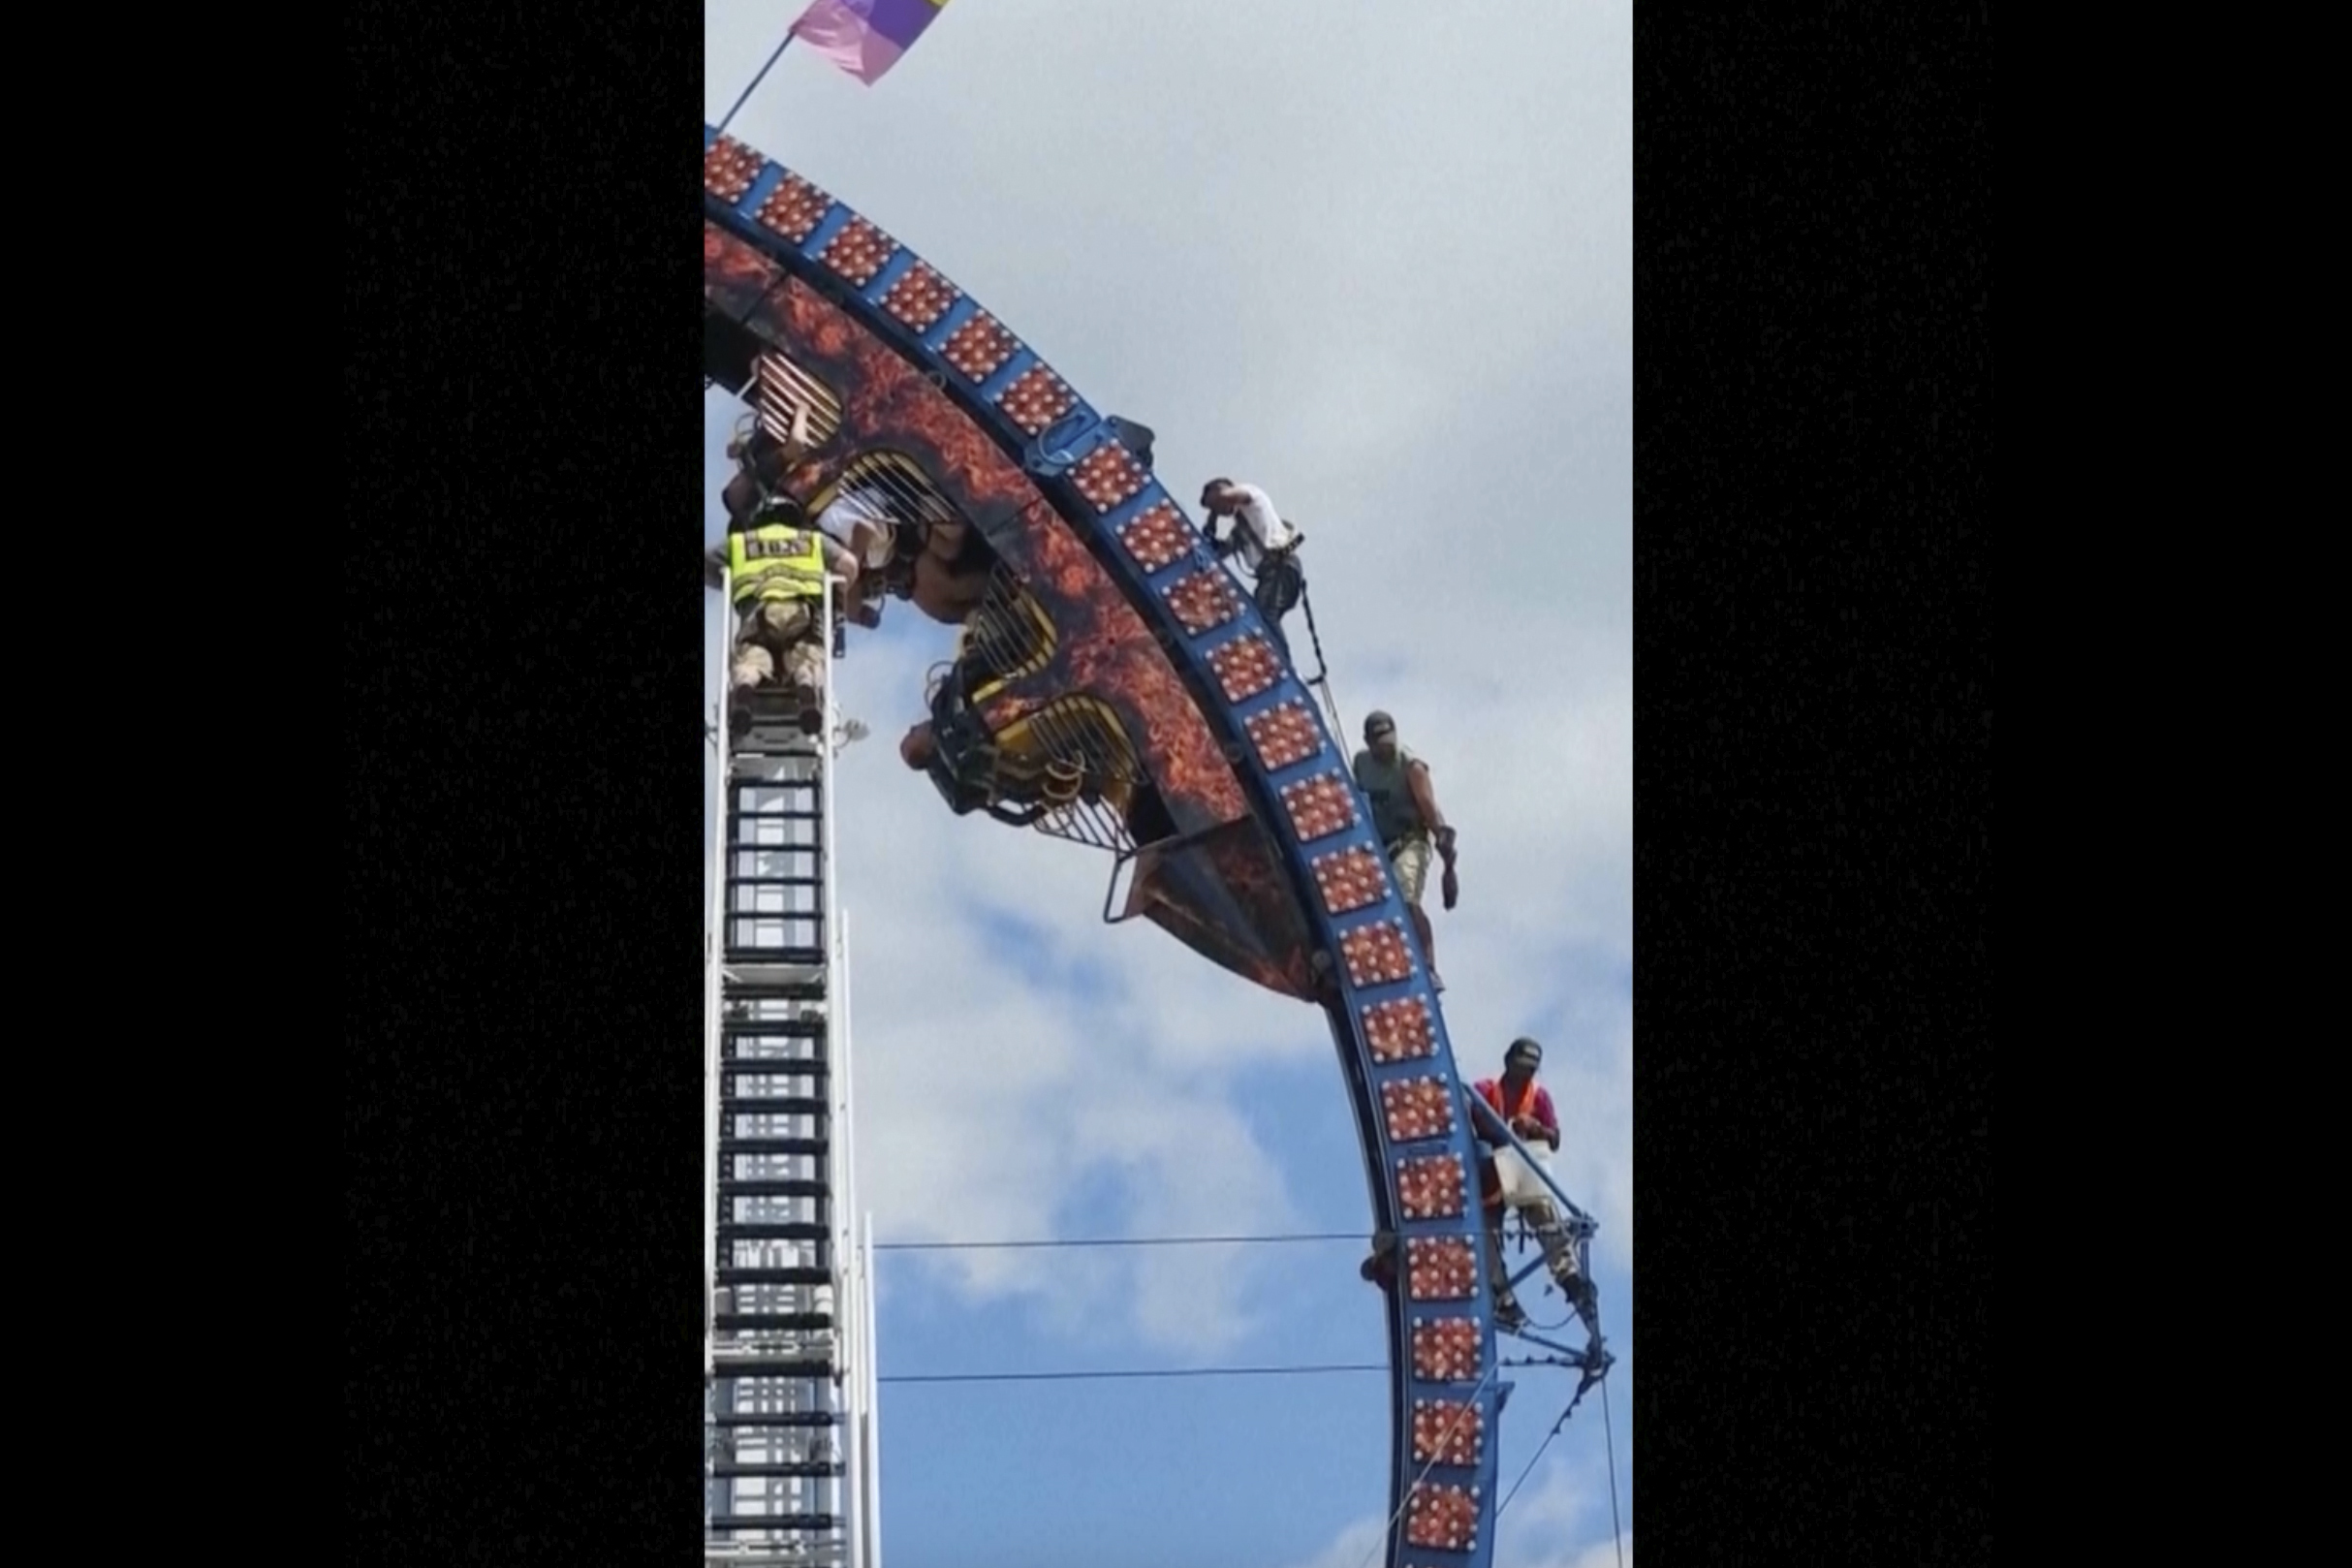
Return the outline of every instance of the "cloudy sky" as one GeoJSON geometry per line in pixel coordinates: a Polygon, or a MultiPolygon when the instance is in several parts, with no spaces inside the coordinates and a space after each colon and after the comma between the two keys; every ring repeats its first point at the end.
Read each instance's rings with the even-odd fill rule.
{"type": "MultiPolygon", "coordinates": [[[[1515,1034],[1539,1037],[1566,1133],[1554,1174],[1603,1223],[1594,1254],[1612,1343],[1616,1475],[1631,1562],[1631,49],[1629,6],[1224,0],[956,0],[893,73],[869,89],[796,45],[730,129],[878,222],[1008,324],[1097,407],[1153,426],[1158,473],[1182,501],[1213,473],[1260,483],[1305,530],[1312,606],[1350,738],[1371,706],[1394,712],[1460,834],[1461,905],[1433,911],[1449,1028],[1466,1072],[1489,1075],[1515,1034]]],[[[839,879],[852,933],[861,1186],[882,1241],[1366,1232],[1363,1167],[1341,1077],[1319,1011],[1257,991],[1148,925],[1101,923],[1109,856],[950,813],[894,750],[954,634],[896,603],[839,669],[844,706],[873,729],[840,763],[839,879]]],[[[1387,1509],[1388,1412],[1378,1374],[883,1387],[884,1544],[892,1568],[949,1568],[1002,1550],[1042,1568],[1114,1560],[1134,1568],[1361,1568],[1387,1509]]],[[[1380,1304],[1341,1243],[884,1254],[879,1330],[883,1374],[1372,1363],[1386,1357],[1380,1304]]],[[[1597,1568],[1615,1562],[1598,1393],[1550,1446],[1500,1521],[1503,1568],[1597,1568]]],[[[791,0],[706,0],[707,118],[722,116],[800,7],[791,0]]],[[[1518,1477],[1574,1389],[1565,1373],[1528,1369],[1502,1422],[1501,1484],[1518,1477]]],[[[717,539],[732,399],[708,394],[706,539],[717,539]]],[[[1568,1316],[1528,1285],[1537,1322],[1568,1316]]]]}

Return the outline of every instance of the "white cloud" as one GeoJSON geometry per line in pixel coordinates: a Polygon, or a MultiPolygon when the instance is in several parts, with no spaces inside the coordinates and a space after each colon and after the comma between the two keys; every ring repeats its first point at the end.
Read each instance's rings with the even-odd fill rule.
{"type": "Polygon", "coordinates": [[[1356,1521],[1341,1530],[1328,1547],[1314,1556],[1297,1564],[1293,1568],[1366,1568],[1367,1563],[1378,1563],[1378,1547],[1386,1539],[1386,1522],[1384,1518],[1376,1516],[1356,1521]]]}
{"type": "Polygon", "coordinates": [[[1606,1472],[1596,1437],[1591,1442],[1592,1454],[1572,1463],[1556,1455],[1570,1435],[1563,1431],[1538,1470],[1503,1509],[1497,1523],[1494,1568],[1616,1568],[1620,1548],[1625,1568],[1633,1568],[1631,1530],[1618,1537],[1612,1532],[1606,1472]]]}

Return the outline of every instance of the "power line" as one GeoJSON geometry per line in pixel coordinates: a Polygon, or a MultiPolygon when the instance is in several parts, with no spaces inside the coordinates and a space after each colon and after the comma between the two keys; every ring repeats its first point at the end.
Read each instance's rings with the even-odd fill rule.
{"type": "Polygon", "coordinates": [[[1305,1234],[1254,1236],[1123,1238],[1069,1239],[978,1240],[925,1242],[875,1242],[874,1251],[896,1251],[1135,1247],[1225,1244],[1258,1244],[1350,1241],[1368,1245],[1368,1238],[1361,1233],[1309,1233],[1305,1234]]]}
{"type": "Polygon", "coordinates": [[[1157,1369],[1119,1369],[1115,1370],[879,1375],[878,1383],[924,1383],[928,1384],[1146,1379],[1389,1372],[1387,1364],[1333,1364],[1286,1366],[1239,1366],[1157,1369]]]}
{"type": "MultiPolygon", "coordinates": [[[[1076,1370],[881,1375],[880,1383],[976,1383],[1192,1378],[1205,1377],[1388,1372],[1392,1367],[1384,1364],[1333,1364],[1266,1366],[1222,1366],[1184,1368],[1076,1370]]],[[[1496,1367],[1552,1364],[1548,1360],[1523,1360],[1505,1358],[1497,1360],[1496,1367]]]]}

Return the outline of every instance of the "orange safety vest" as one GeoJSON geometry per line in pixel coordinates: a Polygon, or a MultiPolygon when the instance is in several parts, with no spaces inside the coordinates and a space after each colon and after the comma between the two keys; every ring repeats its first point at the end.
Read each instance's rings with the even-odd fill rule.
{"type": "MultiPolygon", "coordinates": [[[[1531,1114],[1538,1084],[1532,1075],[1524,1084],[1516,1109],[1505,1109],[1499,1080],[1482,1081],[1477,1086],[1478,1092],[1506,1122],[1521,1114],[1531,1114]]],[[[1489,1207],[1499,1207],[1502,1202],[1501,1188],[1493,1158],[1490,1155],[1481,1161],[1482,1205],[1489,1207]]]]}

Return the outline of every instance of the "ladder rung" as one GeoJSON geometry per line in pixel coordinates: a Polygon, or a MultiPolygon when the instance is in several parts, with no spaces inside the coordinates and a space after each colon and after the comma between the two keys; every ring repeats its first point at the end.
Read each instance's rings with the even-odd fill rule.
{"type": "MultiPolygon", "coordinates": [[[[823,1016],[769,1019],[723,1019],[721,1026],[723,1040],[735,1040],[746,1035],[758,1035],[810,1038],[822,1035],[830,1020],[823,1016]]],[[[794,999],[822,1001],[823,997],[806,997],[794,999]]]]}
{"type": "Polygon", "coordinates": [[[831,1378],[835,1368],[832,1359],[827,1356],[805,1356],[765,1358],[729,1355],[714,1357],[712,1376],[717,1381],[737,1382],[784,1379],[801,1381],[831,1378]]]}
{"type": "Polygon", "coordinates": [[[831,1514],[782,1514],[770,1516],[719,1516],[710,1520],[707,1527],[714,1530],[822,1530],[833,1528],[839,1520],[831,1514]]]}
{"type": "Polygon", "coordinates": [[[829,1201],[831,1195],[826,1183],[815,1179],[750,1178],[738,1179],[722,1177],[718,1183],[720,1198],[793,1198],[816,1201],[829,1201]]]}
{"type": "Polygon", "coordinates": [[[771,1268],[728,1265],[716,1269],[717,1283],[724,1285],[746,1284],[827,1285],[832,1283],[832,1270],[822,1268],[771,1268]]]}
{"type": "Polygon", "coordinates": [[[715,1414],[708,1417],[712,1424],[720,1427],[796,1428],[836,1426],[842,1424],[841,1414],[827,1412],[773,1412],[762,1414],[728,1412],[715,1414]]]}
{"type": "Polygon", "coordinates": [[[724,1113],[740,1114],[800,1114],[823,1115],[829,1113],[829,1103],[821,1097],[796,1096],[741,1096],[721,1092],[721,1106],[724,1113]]]}
{"type": "Polygon", "coordinates": [[[745,1332],[768,1330],[805,1332],[830,1332],[834,1326],[831,1314],[816,1312],[780,1313],[739,1312],[714,1314],[712,1320],[713,1329],[745,1332]]]}
{"type": "Polygon", "coordinates": [[[831,1235],[831,1227],[821,1222],[790,1221],[721,1221],[716,1225],[721,1243],[731,1240],[785,1239],[824,1241],[831,1235]]]}
{"type": "Polygon", "coordinates": [[[755,1154],[822,1155],[828,1151],[829,1140],[821,1138],[759,1137],[721,1134],[718,1152],[721,1157],[755,1154]]]}
{"type": "Polygon", "coordinates": [[[718,1479],[758,1478],[819,1478],[843,1475],[846,1467],[838,1461],[788,1461],[775,1463],[719,1463],[710,1467],[709,1474],[718,1479]]]}

